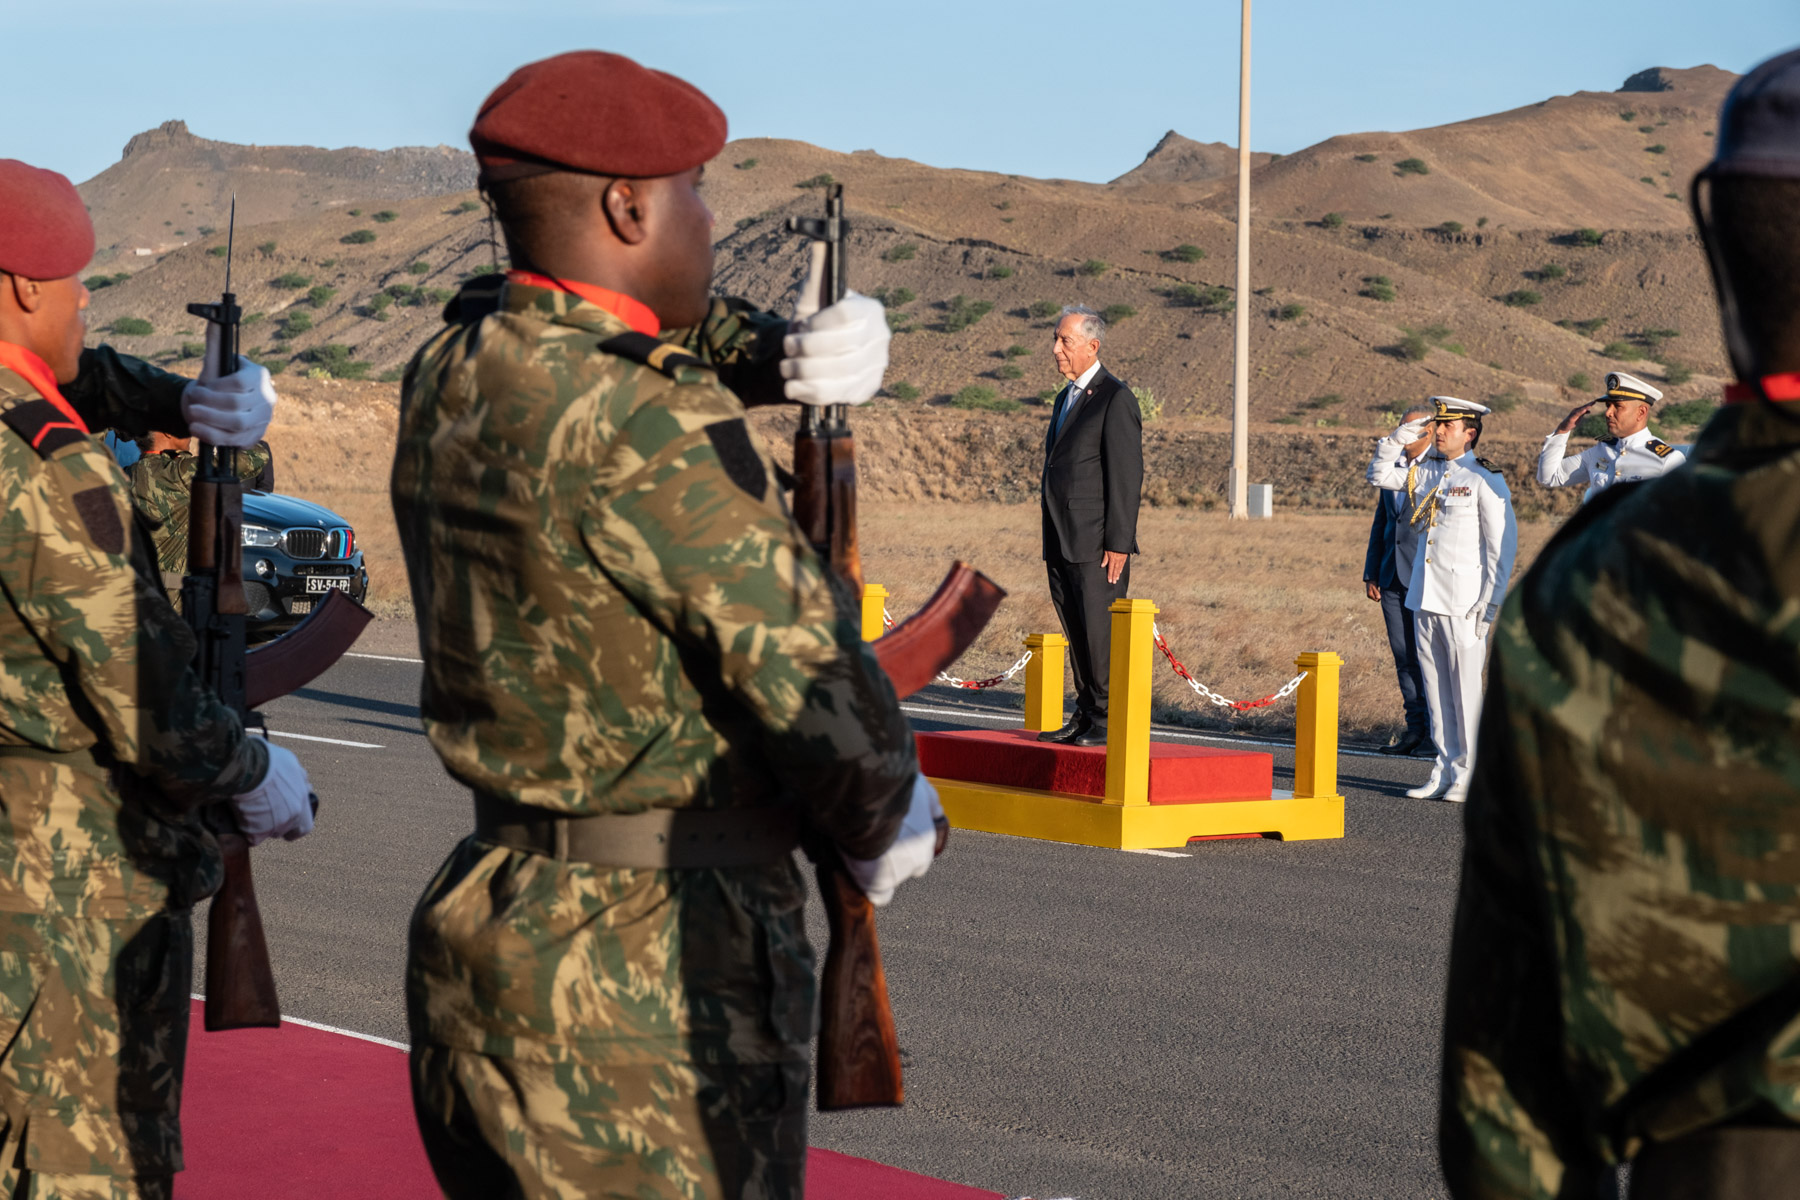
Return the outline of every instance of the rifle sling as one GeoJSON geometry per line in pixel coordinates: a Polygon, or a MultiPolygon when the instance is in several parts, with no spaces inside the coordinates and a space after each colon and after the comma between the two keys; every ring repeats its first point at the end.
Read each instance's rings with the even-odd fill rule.
{"type": "Polygon", "coordinates": [[[799,844],[799,819],[795,809],[779,807],[724,809],[653,809],[642,813],[577,815],[522,805],[494,795],[475,793],[476,839],[523,852],[614,869],[700,869],[773,865],[791,853],[799,844]]]}

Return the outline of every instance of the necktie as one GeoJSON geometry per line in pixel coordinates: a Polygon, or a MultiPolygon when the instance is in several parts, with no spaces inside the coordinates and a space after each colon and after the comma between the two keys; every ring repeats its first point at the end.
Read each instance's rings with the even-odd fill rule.
{"type": "Polygon", "coordinates": [[[1053,432],[1054,436],[1060,436],[1061,428],[1065,426],[1073,409],[1079,401],[1083,393],[1079,386],[1071,384],[1058,420],[1056,428],[1053,432]]]}

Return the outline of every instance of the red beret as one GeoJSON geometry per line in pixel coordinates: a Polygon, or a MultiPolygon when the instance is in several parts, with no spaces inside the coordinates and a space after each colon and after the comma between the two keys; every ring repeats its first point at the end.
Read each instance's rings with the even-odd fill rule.
{"type": "Polygon", "coordinates": [[[96,247],[92,221],[74,185],[63,175],[10,159],[0,159],[0,271],[36,280],[52,280],[76,275],[92,258],[96,247]]]}
{"type": "Polygon", "coordinates": [[[645,179],[676,174],[706,163],[722,149],[727,137],[726,116],[700,89],[672,75],[647,68],[624,56],[600,51],[574,51],[520,67],[485,100],[469,136],[486,180],[495,181],[553,169],[645,179]]]}

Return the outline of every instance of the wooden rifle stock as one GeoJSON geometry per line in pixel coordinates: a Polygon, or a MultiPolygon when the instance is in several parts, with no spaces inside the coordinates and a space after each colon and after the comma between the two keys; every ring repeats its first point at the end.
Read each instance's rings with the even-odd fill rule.
{"type": "Polygon", "coordinates": [[[251,1027],[277,1027],[281,1024],[279,1000],[252,876],[249,844],[233,822],[225,829],[216,818],[222,806],[215,806],[208,819],[222,854],[225,869],[223,885],[213,897],[209,909],[204,1027],[208,1032],[251,1027]]]}
{"type": "MultiPolygon", "coordinates": [[[[817,1056],[817,1103],[820,1111],[902,1105],[904,1093],[899,1046],[879,949],[873,904],[848,876],[834,846],[809,846],[830,930],[821,986],[821,1018],[817,1056]]],[[[794,518],[804,534],[835,571],[860,592],[863,581],[856,532],[856,480],[854,440],[842,405],[823,409],[803,407],[794,446],[794,518]]],[[[901,697],[923,686],[972,644],[1005,593],[987,578],[958,562],[925,609],[874,646],[901,697]]],[[[826,245],[825,282],[818,300],[821,309],[839,302],[845,291],[844,231],[842,185],[828,187],[825,219],[789,219],[788,228],[826,245]]],[[[943,850],[948,826],[940,829],[938,852],[943,850]]]]}

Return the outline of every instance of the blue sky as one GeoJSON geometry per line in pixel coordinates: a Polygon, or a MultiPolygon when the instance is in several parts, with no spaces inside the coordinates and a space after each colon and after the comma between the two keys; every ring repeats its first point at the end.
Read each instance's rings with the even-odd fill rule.
{"type": "MultiPolygon", "coordinates": [[[[695,81],[728,111],[734,136],[789,136],[845,151],[866,148],[941,165],[1100,181],[1130,170],[1169,127],[1205,142],[1236,140],[1238,0],[1115,0],[1111,3],[915,0],[890,4],[812,0],[185,0],[0,0],[0,45],[35,49],[7,55],[8,104],[0,108],[0,157],[19,157],[84,180],[114,161],[129,136],[171,118],[185,119],[197,135],[241,143],[343,145],[465,144],[466,129],[479,100],[518,64],[569,48],[615,49],[695,81]]],[[[1461,0],[1256,0],[1253,146],[1287,153],[1339,132],[1432,126],[1578,90],[1610,90],[1643,66],[1713,64],[1737,71],[1800,42],[1800,0],[1514,0],[1497,6],[1461,0]]]]}

